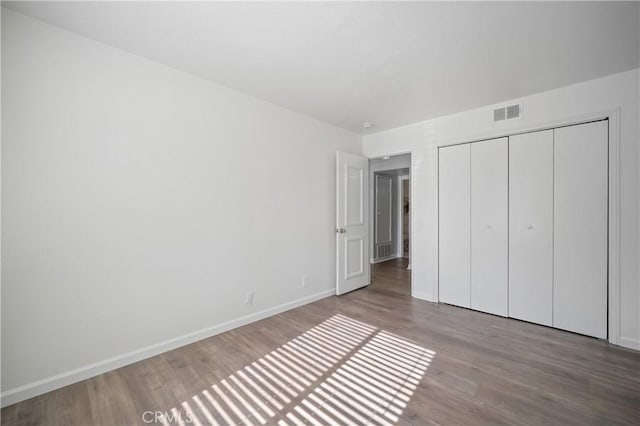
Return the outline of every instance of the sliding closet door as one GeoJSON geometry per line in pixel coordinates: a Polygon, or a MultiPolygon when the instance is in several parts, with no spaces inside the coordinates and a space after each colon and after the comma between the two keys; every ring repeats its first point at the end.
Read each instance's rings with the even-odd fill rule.
{"type": "Polygon", "coordinates": [[[439,301],[465,307],[470,307],[470,144],[439,148],[439,301]]]}
{"type": "Polygon", "coordinates": [[[607,120],[555,129],[554,156],[554,291],[553,326],[559,328],[601,338],[607,338],[607,247],[608,125],[607,120]]]}
{"type": "Polygon", "coordinates": [[[476,310],[504,316],[508,315],[508,144],[507,137],[471,144],[471,308],[476,310]]]}
{"type": "Polygon", "coordinates": [[[553,130],[548,130],[509,137],[509,316],[545,325],[552,325],[553,239],[553,130]]]}

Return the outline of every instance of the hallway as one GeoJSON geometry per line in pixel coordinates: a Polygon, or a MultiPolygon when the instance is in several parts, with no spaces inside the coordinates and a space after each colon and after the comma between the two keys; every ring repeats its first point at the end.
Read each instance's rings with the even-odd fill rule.
{"type": "Polygon", "coordinates": [[[371,265],[371,283],[370,288],[388,295],[401,296],[410,298],[411,294],[411,271],[407,269],[408,263],[408,259],[404,258],[398,258],[371,265]]]}

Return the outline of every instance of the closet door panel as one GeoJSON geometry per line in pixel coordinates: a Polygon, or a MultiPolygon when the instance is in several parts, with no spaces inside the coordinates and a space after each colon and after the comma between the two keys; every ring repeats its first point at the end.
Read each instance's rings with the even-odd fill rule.
{"type": "Polygon", "coordinates": [[[504,316],[508,315],[508,138],[502,138],[471,144],[471,308],[481,311],[504,316]]]}
{"type": "Polygon", "coordinates": [[[549,130],[513,136],[509,138],[509,316],[535,323],[552,326],[553,277],[553,130],[549,130]]]}
{"type": "Polygon", "coordinates": [[[607,338],[607,275],[608,153],[608,122],[602,121],[555,129],[554,154],[554,285],[553,326],[559,328],[600,338],[607,338]]]}
{"type": "Polygon", "coordinates": [[[439,301],[463,307],[470,307],[470,148],[469,144],[439,148],[439,301]]]}

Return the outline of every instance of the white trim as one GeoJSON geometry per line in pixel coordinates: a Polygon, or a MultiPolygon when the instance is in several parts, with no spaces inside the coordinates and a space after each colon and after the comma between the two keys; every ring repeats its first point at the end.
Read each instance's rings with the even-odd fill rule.
{"type": "Polygon", "coordinates": [[[640,350],[640,340],[622,336],[620,336],[619,339],[619,346],[621,346],[627,348],[636,350],[640,350]]]}
{"type": "MultiPolygon", "coordinates": [[[[609,262],[608,266],[609,272],[608,341],[613,344],[637,349],[638,344],[636,340],[620,336],[620,262],[619,257],[621,240],[620,235],[620,167],[620,108],[611,109],[541,122],[517,128],[503,129],[494,129],[468,136],[451,138],[435,144],[439,156],[439,148],[446,146],[467,143],[479,142],[484,140],[510,136],[605,119],[609,119],[609,245],[608,250],[609,262]]],[[[434,301],[439,301],[439,279],[434,289],[434,301]]],[[[439,215],[439,189],[436,189],[436,214],[439,215]]],[[[439,253],[435,252],[438,259],[435,265],[439,265],[439,253]]],[[[439,177],[439,169],[435,174],[439,177]]],[[[439,164],[435,164],[437,170],[439,164]]],[[[439,239],[439,227],[437,239],[439,239]]]]}
{"type": "Polygon", "coordinates": [[[403,236],[402,232],[403,216],[402,202],[403,192],[402,188],[403,176],[397,176],[396,181],[396,191],[397,195],[396,199],[395,212],[397,218],[396,225],[396,233],[397,237],[395,247],[395,251],[401,258],[403,255],[403,236]]]}
{"type": "MultiPolygon", "coordinates": [[[[397,169],[379,170],[374,171],[370,168],[369,173],[370,177],[369,184],[369,236],[369,248],[371,252],[370,264],[376,263],[374,256],[376,254],[376,245],[374,236],[375,232],[375,207],[374,203],[375,195],[375,174],[379,172],[383,172],[391,170],[395,170],[397,169]]],[[[370,165],[372,160],[380,159],[386,156],[392,157],[396,156],[409,155],[410,162],[409,167],[409,178],[412,182],[412,174],[414,173],[413,158],[413,151],[399,151],[397,152],[389,152],[380,156],[368,157],[370,165]]],[[[411,214],[410,216],[410,241],[413,241],[412,231],[413,229],[412,221],[413,221],[411,214]]],[[[410,199],[413,199],[413,185],[410,186],[410,199]]],[[[413,280],[412,282],[412,292],[413,290],[413,280]]]]}
{"type": "MultiPolygon", "coordinates": [[[[396,246],[396,252],[399,253],[400,257],[404,257],[405,253],[404,252],[403,229],[404,211],[403,213],[404,207],[403,203],[404,193],[404,189],[403,184],[406,179],[411,183],[410,175],[403,175],[398,177],[398,207],[397,211],[398,217],[397,230],[398,240],[396,246]]],[[[410,222],[408,225],[409,239],[410,241],[410,222]]],[[[410,187],[409,189],[409,201],[410,199],[410,187]]],[[[410,248],[408,254],[407,252],[407,257],[409,257],[410,248]]],[[[409,212],[409,223],[410,221],[410,210],[409,212]]],[[[411,240],[408,244],[411,245],[411,240]]]]}
{"type": "Polygon", "coordinates": [[[1,397],[1,406],[4,407],[71,384],[117,369],[130,364],[227,331],[289,310],[331,296],[335,294],[335,289],[332,288],[270,308],[177,337],[88,365],[15,388],[2,392],[1,397]]]}
{"type": "Polygon", "coordinates": [[[396,152],[388,153],[381,155],[380,155],[373,157],[368,157],[370,161],[371,160],[382,159],[382,158],[387,156],[391,157],[405,155],[411,155],[412,153],[412,151],[400,151],[396,152]]]}
{"type": "Polygon", "coordinates": [[[415,230],[414,223],[414,219],[415,215],[413,213],[416,198],[415,195],[416,182],[417,182],[415,174],[419,167],[417,169],[414,165],[415,155],[410,151],[410,163],[409,178],[410,182],[409,189],[410,210],[409,219],[409,242],[410,240],[408,265],[407,270],[410,270],[411,284],[411,296],[422,299],[420,292],[416,291],[415,286],[416,281],[412,269],[414,244],[415,240],[414,231],[415,230]]]}
{"type": "Polygon", "coordinates": [[[436,223],[436,237],[435,239],[436,243],[435,258],[436,256],[435,268],[436,282],[432,294],[433,298],[428,300],[439,303],[440,266],[440,208],[439,204],[440,196],[439,192],[440,184],[439,158],[440,152],[440,146],[437,142],[435,147],[436,151],[435,170],[436,182],[435,201],[436,223]]]}
{"type": "MultiPolygon", "coordinates": [[[[609,131],[609,182],[608,193],[609,197],[608,216],[608,285],[609,296],[608,317],[608,341],[613,344],[623,345],[620,333],[620,270],[621,266],[619,257],[620,249],[620,216],[621,212],[620,203],[620,141],[619,136],[620,130],[620,108],[607,114],[609,131]]],[[[640,349],[636,345],[635,349],[640,349]]]]}
{"type": "Polygon", "coordinates": [[[370,263],[373,264],[375,264],[383,262],[390,260],[401,258],[401,255],[397,254],[399,253],[396,253],[380,258],[375,259],[373,258],[370,259],[370,263]]]}
{"type": "Polygon", "coordinates": [[[412,292],[412,297],[418,299],[434,303],[438,303],[439,302],[434,302],[431,298],[428,293],[420,292],[412,292]]]}

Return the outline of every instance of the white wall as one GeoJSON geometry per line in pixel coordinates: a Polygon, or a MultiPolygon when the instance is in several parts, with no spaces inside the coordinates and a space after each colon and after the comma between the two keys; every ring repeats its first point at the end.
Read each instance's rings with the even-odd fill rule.
{"type": "Polygon", "coordinates": [[[189,75],[11,12],[2,10],[2,388],[4,405],[299,304],[334,293],[335,285],[335,150],[362,153],[360,136],[189,75]],[[255,291],[254,306],[244,305],[246,291],[255,291]],[[302,274],[311,276],[311,288],[302,289],[302,274]]]}
{"type": "Polygon", "coordinates": [[[552,122],[571,122],[577,117],[608,112],[619,107],[620,115],[620,320],[619,344],[640,350],[640,328],[639,209],[640,205],[639,186],[639,70],[630,71],[522,98],[523,118],[509,122],[493,123],[490,106],[365,136],[363,150],[368,157],[375,157],[408,152],[412,153],[411,175],[412,223],[412,274],[413,296],[435,301],[438,281],[437,222],[437,147],[447,143],[468,141],[486,137],[493,137],[544,126],[552,122]]]}

